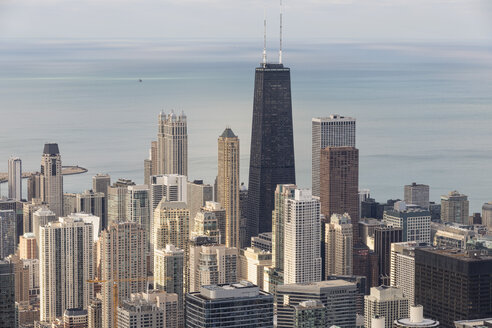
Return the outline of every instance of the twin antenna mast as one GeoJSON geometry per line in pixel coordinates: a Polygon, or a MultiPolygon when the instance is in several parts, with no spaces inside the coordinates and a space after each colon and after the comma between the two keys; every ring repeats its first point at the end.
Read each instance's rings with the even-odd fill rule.
{"type": "MultiPolygon", "coordinates": [[[[280,0],[280,34],[279,55],[279,64],[282,64],[282,40],[283,36],[282,32],[283,28],[283,9],[282,0],[280,0]]],[[[267,30],[266,7],[264,13],[264,46],[263,50],[262,63],[265,65],[267,62],[267,51],[266,53],[267,36],[266,38],[267,30]]]]}

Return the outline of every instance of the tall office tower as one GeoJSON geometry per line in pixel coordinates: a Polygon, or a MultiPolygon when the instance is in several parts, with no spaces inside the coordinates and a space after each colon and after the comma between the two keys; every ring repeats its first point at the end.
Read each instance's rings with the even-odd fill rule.
{"type": "Polygon", "coordinates": [[[151,196],[152,210],[154,211],[158,205],[163,199],[168,202],[172,201],[176,201],[188,203],[187,180],[186,176],[182,175],[172,174],[167,175],[160,175],[151,177],[151,196]]]}
{"type": "Polygon", "coordinates": [[[27,202],[23,203],[23,231],[24,233],[29,232],[33,232],[33,227],[32,223],[33,219],[33,215],[35,211],[42,207],[42,203],[40,199],[34,199],[29,202],[27,202]]]}
{"type": "Polygon", "coordinates": [[[36,239],[36,243],[38,251],[38,255],[39,254],[40,242],[40,228],[45,226],[46,225],[50,222],[54,222],[58,220],[57,219],[55,213],[50,210],[45,206],[44,206],[39,209],[33,213],[33,220],[32,225],[33,229],[32,229],[36,239]]]}
{"type": "Polygon", "coordinates": [[[41,199],[48,204],[51,210],[59,217],[63,215],[63,187],[62,164],[58,144],[54,143],[45,143],[41,163],[41,177],[40,182],[41,199]]]}
{"type": "Polygon", "coordinates": [[[239,261],[238,280],[246,280],[251,282],[256,285],[262,290],[264,290],[264,272],[266,267],[272,266],[272,253],[255,247],[249,247],[245,249],[240,249],[239,261]]]}
{"type": "Polygon", "coordinates": [[[38,258],[37,254],[37,250],[36,239],[34,233],[25,233],[24,235],[20,237],[19,244],[19,257],[22,259],[36,259],[38,258]]]}
{"type": "Polygon", "coordinates": [[[395,320],[394,325],[395,328],[408,328],[421,327],[425,328],[432,327],[440,327],[439,321],[424,318],[423,313],[423,307],[420,305],[416,305],[414,306],[410,306],[410,314],[409,318],[404,318],[395,320]]]}
{"type": "Polygon", "coordinates": [[[158,155],[158,142],[156,141],[151,141],[150,156],[151,161],[152,161],[151,165],[152,169],[152,174],[150,175],[157,175],[159,174],[158,155]]]}
{"type": "Polygon", "coordinates": [[[326,327],[326,309],[324,305],[318,300],[301,301],[298,305],[294,306],[294,326],[292,326],[296,328],[319,327],[326,327]]]}
{"type": "Polygon", "coordinates": [[[273,299],[272,295],[262,291],[256,286],[248,282],[245,281],[230,285],[210,285],[201,287],[200,292],[186,293],[186,327],[190,328],[213,327],[233,327],[252,328],[273,327],[273,299]]]}
{"type": "Polygon", "coordinates": [[[490,229],[492,229],[492,201],[484,204],[483,203],[482,210],[482,224],[489,228],[490,229]]]}
{"type": "Polygon", "coordinates": [[[174,293],[178,295],[178,306],[179,310],[177,315],[179,323],[178,327],[182,327],[184,323],[184,315],[183,311],[184,307],[184,271],[186,266],[184,262],[185,260],[185,253],[183,249],[179,249],[172,245],[168,244],[163,248],[156,248],[154,251],[154,285],[156,289],[165,291],[168,293],[174,293]]]}
{"type": "Polygon", "coordinates": [[[11,254],[5,259],[13,264],[14,268],[15,282],[15,301],[19,303],[24,302],[29,300],[29,272],[28,268],[25,268],[23,262],[17,254],[11,254]]]}
{"type": "Polygon", "coordinates": [[[176,294],[169,294],[162,291],[152,290],[147,293],[142,293],[132,294],[131,298],[123,301],[117,310],[118,320],[118,328],[139,328],[143,327],[152,328],[178,328],[178,319],[177,315],[179,307],[178,302],[178,298],[176,294]]]}
{"type": "Polygon", "coordinates": [[[429,201],[429,185],[422,184],[418,184],[414,182],[410,185],[404,185],[404,199],[405,203],[409,204],[413,204],[421,207],[425,209],[429,209],[430,202],[429,201]]]}
{"type": "Polygon", "coordinates": [[[27,200],[30,201],[34,199],[40,199],[41,197],[41,173],[39,172],[35,172],[28,176],[27,181],[27,200]]]}
{"type": "Polygon", "coordinates": [[[247,213],[247,199],[248,191],[243,182],[241,184],[239,196],[240,218],[240,234],[241,248],[246,248],[249,242],[250,241],[246,241],[248,234],[247,230],[248,226],[247,213]]]}
{"type": "Polygon", "coordinates": [[[358,225],[359,217],[358,175],[359,159],[359,154],[358,149],[351,147],[328,147],[321,150],[320,155],[320,190],[321,212],[327,219],[336,213],[348,213],[351,219],[353,231],[353,242],[355,246],[359,241],[358,225]]]}
{"type": "Polygon", "coordinates": [[[106,198],[103,192],[95,192],[92,190],[86,190],[84,193],[76,195],[76,213],[85,213],[92,214],[100,218],[100,223],[99,231],[103,230],[107,227],[106,208],[106,198]]]}
{"type": "Polygon", "coordinates": [[[58,317],[61,317],[66,309],[77,308],[86,308],[93,293],[93,288],[87,281],[93,278],[93,225],[78,219],[60,217],[58,222],[51,222],[40,228],[39,258],[40,262],[40,321],[51,321],[58,317]]]}
{"type": "Polygon", "coordinates": [[[218,164],[217,187],[217,200],[226,211],[226,234],[224,237],[226,247],[240,247],[239,235],[240,223],[240,206],[239,202],[240,182],[239,174],[240,160],[240,156],[239,139],[230,128],[226,128],[218,139],[218,164]]]}
{"type": "Polygon", "coordinates": [[[237,282],[238,273],[239,255],[238,249],[234,247],[227,247],[224,245],[212,245],[208,245],[194,246],[190,246],[190,262],[189,266],[190,276],[190,286],[189,291],[194,292],[199,291],[201,286],[215,284],[229,284],[237,282]]]}
{"type": "Polygon", "coordinates": [[[171,174],[188,175],[188,149],[187,126],[187,118],[183,111],[180,115],[176,115],[173,111],[169,114],[164,114],[162,111],[159,115],[158,122],[157,154],[158,160],[158,174],[171,174]]]}
{"type": "Polygon", "coordinates": [[[430,225],[431,219],[429,211],[418,207],[414,207],[406,205],[405,202],[395,202],[394,209],[384,210],[383,221],[387,226],[399,228],[403,229],[402,241],[413,241],[426,243],[430,243],[431,228],[430,225]]]}
{"type": "Polygon", "coordinates": [[[447,249],[415,249],[415,303],[424,306],[424,316],[441,321],[441,327],[448,328],[454,327],[453,322],[459,320],[474,318],[487,318],[492,317],[492,255],[482,255],[475,250],[468,252],[447,249]]]}
{"type": "Polygon", "coordinates": [[[463,224],[468,224],[469,210],[469,202],[467,196],[456,191],[452,191],[446,195],[441,196],[441,222],[453,222],[463,224]]]}
{"type": "Polygon", "coordinates": [[[91,214],[83,213],[74,213],[66,217],[69,219],[71,219],[84,222],[85,223],[91,224],[93,227],[93,242],[96,243],[99,238],[100,232],[101,232],[100,227],[100,218],[91,214]]]}
{"type": "Polygon", "coordinates": [[[63,196],[63,216],[67,216],[77,211],[77,194],[75,193],[64,193],[63,196]]]}
{"type": "Polygon", "coordinates": [[[9,328],[16,327],[16,321],[15,298],[15,282],[14,265],[6,261],[0,260],[0,290],[2,291],[0,294],[0,328],[9,328]]]}
{"type": "Polygon", "coordinates": [[[313,195],[320,197],[320,158],[321,150],[327,147],[356,147],[356,122],[355,118],[341,116],[337,114],[333,114],[328,117],[312,118],[312,181],[313,195]]]}
{"type": "Polygon", "coordinates": [[[375,233],[374,252],[378,255],[379,271],[379,275],[380,283],[384,285],[390,285],[390,271],[391,251],[391,247],[392,243],[398,243],[403,241],[403,232],[402,228],[381,226],[375,228],[375,233]]]}
{"type": "Polygon", "coordinates": [[[107,230],[103,231],[101,239],[102,255],[102,268],[101,279],[107,282],[103,283],[102,292],[103,328],[110,328],[116,326],[116,321],[114,303],[115,299],[120,300],[130,297],[132,293],[141,292],[147,290],[147,266],[145,252],[146,247],[145,238],[145,230],[138,223],[132,222],[122,222],[120,223],[113,223],[107,230]],[[113,289],[117,286],[117,290],[113,289]]]}
{"type": "Polygon", "coordinates": [[[16,215],[15,211],[11,210],[0,210],[0,259],[6,258],[8,256],[15,253],[16,245],[17,245],[16,240],[17,229],[16,224],[16,215]]]}
{"type": "Polygon", "coordinates": [[[191,233],[191,238],[198,236],[207,236],[213,243],[217,244],[221,244],[221,239],[223,239],[220,233],[217,219],[214,212],[208,211],[203,207],[196,215],[193,221],[193,227],[191,233]]]}
{"type": "Polygon", "coordinates": [[[326,321],[324,327],[338,326],[343,328],[356,327],[356,304],[357,288],[355,283],[337,279],[303,284],[293,284],[278,286],[275,298],[277,309],[277,327],[294,327],[295,307],[305,301],[320,301],[325,307],[325,311],[326,321]]]}
{"type": "Polygon", "coordinates": [[[88,325],[88,315],[87,310],[80,308],[73,308],[71,309],[66,309],[63,314],[63,328],[86,328],[88,325]]]}
{"type": "Polygon", "coordinates": [[[378,286],[378,275],[379,271],[378,266],[378,256],[365,245],[360,243],[353,248],[353,274],[357,276],[363,276],[367,277],[366,292],[368,295],[370,287],[378,286]]]}
{"type": "Polygon", "coordinates": [[[189,211],[185,202],[167,202],[163,200],[159,204],[154,213],[154,248],[165,248],[167,244],[171,244],[186,251],[188,247],[189,237],[189,211]]]}
{"type": "Polygon", "coordinates": [[[92,177],[92,190],[97,193],[101,192],[104,193],[105,197],[107,197],[108,187],[110,186],[111,182],[110,175],[108,174],[98,174],[92,177]]]}
{"type": "Polygon", "coordinates": [[[101,300],[97,298],[92,298],[94,299],[91,299],[87,309],[88,313],[88,328],[102,328],[102,302],[101,300]]]}
{"type": "Polygon", "coordinates": [[[151,218],[150,195],[150,188],[146,185],[135,185],[133,186],[129,186],[127,192],[127,198],[126,202],[127,206],[127,212],[126,216],[128,221],[132,222],[136,222],[140,224],[145,230],[146,234],[147,252],[151,252],[151,245],[150,241],[151,233],[151,218]]]}
{"type": "Polygon", "coordinates": [[[278,184],[295,184],[295,169],[291,94],[290,69],[280,64],[268,64],[265,59],[260,67],[256,67],[255,78],[252,129],[250,155],[250,160],[247,208],[248,230],[247,243],[249,244],[250,238],[264,232],[272,232],[272,211],[274,207],[274,192],[278,184]]]}
{"type": "Polygon", "coordinates": [[[385,323],[384,327],[393,327],[393,322],[398,319],[408,318],[409,314],[409,299],[403,295],[403,291],[399,288],[396,287],[381,286],[377,287],[371,287],[370,294],[365,296],[365,309],[364,313],[365,321],[365,327],[372,328],[371,319],[375,317],[385,317],[385,323]]]}
{"type": "Polygon", "coordinates": [[[150,185],[151,178],[152,174],[152,160],[150,159],[145,159],[144,162],[144,184],[146,185],[150,185]]]}
{"type": "Polygon", "coordinates": [[[325,223],[325,254],[326,258],[325,262],[326,268],[325,267],[326,276],[325,278],[331,275],[352,275],[353,271],[353,240],[353,230],[350,217],[346,212],[344,215],[338,214],[333,214],[330,219],[330,223],[325,223]]]}
{"type": "Polygon", "coordinates": [[[8,197],[15,200],[22,201],[22,162],[20,158],[16,157],[11,157],[8,161],[8,197]]]}
{"type": "Polygon", "coordinates": [[[286,212],[284,226],[284,283],[287,284],[311,282],[321,281],[321,255],[320,251],[321,239],[321,226],[320,203],[318,198],[312,196],[310,189],[296,189],[294,199],[286,199],[285,208],[286,212]]]}
{"type": "Polygon", "coordinates": [[[202,180],[195,180],[192,182],[187,182],[187,201],[188,207],[190,211],[190,218],[193,219],[203,206],[205,206],[207,201],[213,201],[214,193],[213,186],[208,184],[204,184],[202,180]]]}
{"type": "Polygon", "coordinates": [[[284,271],[284,265],[285,227],[288,215],[287,200],[295,198],[295,191],[298,186],[291,184],[286,184],[282,185],[277,185],[274,196],[275,207],[272,213],[272,233],[271,237],[272,251],[272,265],[277,271],[282,272],[284,271]]]}
{"type": "Polygon", "coordinates": [[[107,216],[107,225],[108,227],[113,223],[120,221],[127,221],[127,199],[128,187],[136,185],[131,180],[125,179],[118,179],[113,185],[108,187],[107,196],[108,215],[107,216]]]}

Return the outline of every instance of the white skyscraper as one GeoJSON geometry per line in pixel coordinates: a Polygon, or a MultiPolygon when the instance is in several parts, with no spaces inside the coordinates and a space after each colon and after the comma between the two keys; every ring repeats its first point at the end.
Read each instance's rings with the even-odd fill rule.
{"type": "Polygon", "coordinates": [[[158,135],[157,142],[158,146],[157,150],[158,164],[158,174],[174,174],[187,175],[188,163],[188,150],[187,127],[187,118],[183,111],[179,116],[172,112],[166,115],[162,111],[159,115],[158,126],[158,135]]]}
{"type": "Polygon", "coordinates": [[[353,271],[353,231],[350,217],[346,212],[344,215],[338,214],[332,214],[330,223],[325,223],[325,241],[326,275],[352,275],[353,271]]]}
{"type": "Polygon", "coordinates": [[[33,216],[32,229],[36,239],[36,243],[38,251],[38,255],[39,254],[40,242],[40,228],[45,226],[46,225],[50,222],[58,221],[57,220],[55,213],[53,212],[45,206],[44,206],[39,209],[33,213],[33,216]]]}
{"type": "Polygon", "coordinates": [[[93,225],[82,221],[81,219],[67,218],[62,217],[56,222],[50,222],[45,226],[40,228],[39,260],[40,264],[39,276],[40,282],[40,321],[52,321],[57,317],[61,317],[66,309],[79,308],[86,308],[93,293],[93,286],[87,281],[93,278],[93,225]]]}
{"type": "Polygon", "coordinates": [[[40,188],[42,201],[48,204],[50,209],[59,217],[63,215],[63,184],[62,167],[61,156],[59,151],[58,144],[54,143],[45,143],[41,163],[41,171],[40,188]]]}
{"type": "Polygon", "coordinates": [[[307,189],[296,189],[294,198],[285,200],[286,204],[284,209],[286,212],[285,222],[284,255],[284,284],[292,284],[308,282],[316,282],[321,280],[321,258],[320,249],[321,227],[320,202],[318,198],[312,196],[311,190],[307,189]]]}
{"type": "Polygon", "coordinates": [[[328,146],[333,147],[345,147],[343,146],[355,147],[356,143],[356,122],[355,118],[341,116],[337,114],[333,114],[328,117],[316,118],[312,118],[312,180],[313,196],[320,196],[320,151],[328,146]]]}
{"type": "Polygon", "coordinates": [[[379,287],[372,287],[370,290],[370,295],[366,295],[364,301],[365,308],[364,315],[366,328],[372,328],[371,319],[375,317],[385,317],[385,327],[392,327],[395,320],[409,317],[409,299],[403,295],[402,289],[395,287],[381,286],[379,287]]]}
{"type": "Polygon", "coordinates": [[[22,163],[20,158],[16,157],[10,157],[8,163],[8,197],[20,201],[22,198],[22,163]]]}

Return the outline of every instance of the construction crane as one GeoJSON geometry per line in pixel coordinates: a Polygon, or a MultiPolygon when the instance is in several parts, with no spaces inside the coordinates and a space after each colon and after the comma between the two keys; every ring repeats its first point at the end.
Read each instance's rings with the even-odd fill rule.
{"type": "MultiPolygon", "coordinates": [[[[152,277],[146,277],[142,278],[138,278],[116,279],[100,280],[98,279],[88,280],[85,282],[90,283],[113,283],[113,328],[117,328],[117,309],[119,304],[118,295],[118,283],[129,282],[149,281],[153,281],[155,279],[152,277]]],[[[166,277],[165,280],[169,280],[173,278],[170,277],[166,277]]],[[[148,289],[148,284],[147,287],[148,289]]]]}

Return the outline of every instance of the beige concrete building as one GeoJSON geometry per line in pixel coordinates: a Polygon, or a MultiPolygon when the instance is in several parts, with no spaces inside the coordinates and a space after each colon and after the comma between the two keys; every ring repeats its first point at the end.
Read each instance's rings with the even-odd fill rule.
{"type": "Polygon", "coordinates": [[[381,286],[379,287],[372,287],[370,291],[370,295],[366,295],[364,300],[365,306],[364,316],[365,320],[365,328],[372,328],[371,319],[375,317],[385,317],[385,323],[384,327],[392,327],[395,320],[409,317],[409,299],[403,295],[402,289],[395,287],[381,286]]]}
{"type": "Polygon", "coordinates": [[[249,247],[245,249],[240,249],[239,262],[239,273],[238,280],[246,280],[251,282],[256,285],[262,290],[264,290],[264,276],[265,268],[272,266],[272,253],[260,249],[255,247],[249,247]]]}
{"type": "Polygon", "coordinates": [[[215,212],[206,210],[205,208],[202,208],[196,215],[193,221],[193,227],[191,233],[191,238],[199,236],[206,236],[216,244],[221,244],[223,239],[220,232],[217,218],[215,212]]]}
{"type": "Polygon", "coordinates": [[[34,233],[25,233],[24,235],[20,236],[19,241],[19,257],[22,259],[38,259],[36,240],[34,233]]]}
{"type": "Polygon", "coordinates": [[[350,216],[346,213],[344,214],[333,214],[330,219],[330,223],[325,223],[325,264],[326,276],[333,275],[353,275],[353,231],[350,216]]]}
{"type": "Polygon", "coordinates": [[[38,198],[36,199],[37,198],[33,199],[29,202],[23,203],[23,231],[24,233],[29,232],[33,232],[33,224],[32,226],[33,216],[34,212],[36,211],[43,206],[41,199],[38,198]]]}
{"type": "Polygon", "coordinates": [[[441,222],[453,222],[461,224],[468,224],[469,214],[469,202],[467,196],[456,191],[452,191],[446,195],[441,196],[441,222]]]}
{"type": "Polygon", "coordinates": [[[129,186],[133,186],[136,184],[130,180],[126,179],[118,179],[113,185],[108,187],[107,203],[108,207],[108,218],[107,223],[108,227],[113,223],[120,221],[124,221],[128,220],[127,215],[127,195],[129,186]]]}
{"type": "Polygon", "coordinates": [[[176,115],[173,111],[170,114],[160,113],[158,119],[157,155],[158,161],[158,174],[171,174],[188,175],[188,150],[187,127],[187,118],[183,111],[180,115],[176,115]]]}
{"type": "Polygon", "coordinates": [[[51,210],[59,217],[63,215],[63,186],[62,165],[61,158],[58,146],[56,143],[45,143],[41,163],[40,192],[40,194],[42,201],[48,204],[51,210]]]}
{"type": "Polygon", "coordinates": [[[217,187],[217,200],[226,211],[226,224],[225,245],[228,247],[240,247],[239,235],[240,225],[240,206],[239,202],[240,182],[240,154],[239,139],[230,128],[226,128],[218,139],[218,164],[217,187]]]}
{"type": "Polygon", "coordinates": [[[200,210],[205,205],[207,201],[213,201],[214,193],[213,186],[209,184],[204,184],[202,180],[195,180],[191,182],[187,182],[187,200],[186,202],[190,211],[190,218],[194,219],[196,215],[200,210]]]}

